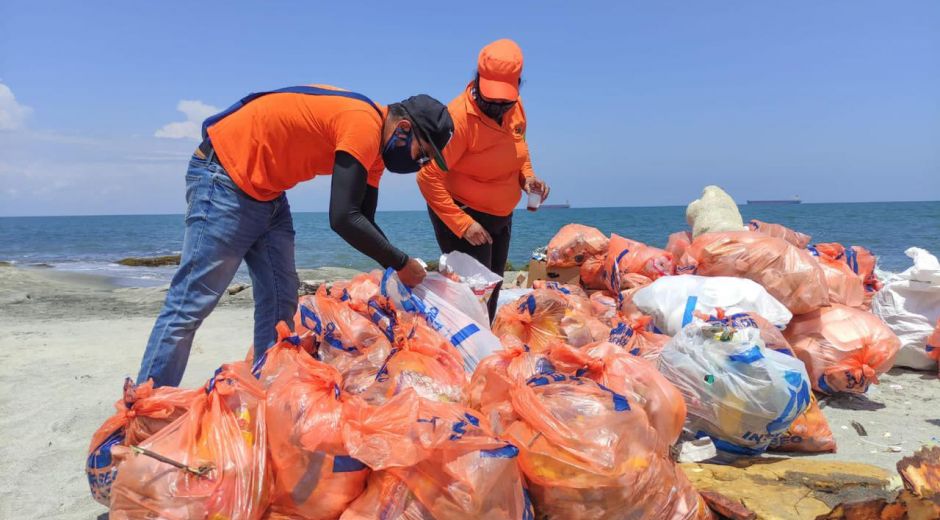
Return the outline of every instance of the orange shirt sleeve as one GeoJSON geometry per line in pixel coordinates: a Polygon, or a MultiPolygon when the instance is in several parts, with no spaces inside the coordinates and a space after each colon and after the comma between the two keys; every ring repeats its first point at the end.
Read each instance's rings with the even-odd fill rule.
{"type": "MultiPolygon", "coordinates": [[[[334,117],[332,122],[336,143],[334,153],[340,151],[348,153],[356,159],[363,167],[371,170],[380,154],[381,128],[382,123],[371,108],[367,107],[363,110],[345,111],[334,117]]],[[[371,185],[374,176],[370,170],[369,180],[371,185]]],[[[378,177],[374,178],[376,187],[378,184],[378,177]]]]}
{"type": "Polygon", "coordinates": [[[525,158],[521,168],[520,182],[524,187],[526,178],[535,177],[535,173],[532,167],[529,149],[526,142],[524,143],[525,149],[525,158]]]}
{"type": "MultiPolygon", "coordinates": [[[[433,211],[448,227],[457,237],[462,237],[468,228],[474,223],[474,219],[456,205],[451,195],[445,186],[444,177],[447,173],[442,171],[433,161],[429,161],[419,172],[417,176],[417,183],[422,194],[433,211]]],[[[468,139],[465,121],[455,121],[455,131],[450,141],[443,150],[443,155],[450,168],[454,167],[466,151],[468,144],[468,139]]]]}

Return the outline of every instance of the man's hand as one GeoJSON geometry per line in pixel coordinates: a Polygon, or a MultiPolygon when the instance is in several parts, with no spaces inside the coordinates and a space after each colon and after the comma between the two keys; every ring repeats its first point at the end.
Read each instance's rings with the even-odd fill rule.
{"type": "Polygon", "coordinates": [[[541,193],[543,202],[547,199],[551,188],[544,181],[537,177],[527,177],[523,189],[528,193],[541,193]]]}
{"type": "Polygon", "coordinates": [[[478,246],[488,243],[492,244],[492,238],[488,232],[477,222],[475,222],[467,229],[462,238],[471,244],[471,245],[478,246]]]}
{"type": "Polygon", "coordinates": [[[409,258],[407,262],[403,268],[397,271],[400,281],[409,287],[413,287],[419,284],[424,280],[427,273],[424,267],[414,258],[409,258]]]}

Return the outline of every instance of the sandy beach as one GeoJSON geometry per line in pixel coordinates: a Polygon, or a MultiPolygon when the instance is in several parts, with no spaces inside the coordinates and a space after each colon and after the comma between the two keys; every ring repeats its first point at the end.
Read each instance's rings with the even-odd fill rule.
{"type": "MultiPolygon", "coordinates": [[[[107,280],[48,269],[26,269],[0,266],[0,439],[0,458],[4,467],[0,481],[0,518],[106,518],[106,508],[91,500],[83,469],[91,434],[113,410],[113,403],[119,398],[124,376],[135,376],[149,332],[164,297],[163,288],[114,288],[107,280]]],[[[897,460],[928,442],[940,442],[940,385],[935,374],[893,370],[863,398],[826,399],[824,411],[837,438],[840,452],[816,457],[870,463],[893,471],[897,460]],[[862,438],[851,424],[853,420],[864,426],[868,436],[862,438]]],[[[227,295],[198,332],[183,384],[190,387],[202,384],[221,363],[241,358],[251,343],[252,318],[251,293],[249,288],[234,295],[227,295]]],[[[349,271],[324,269],[300,273],[303,280],[323,280],[349,276],[349,271]]]]}

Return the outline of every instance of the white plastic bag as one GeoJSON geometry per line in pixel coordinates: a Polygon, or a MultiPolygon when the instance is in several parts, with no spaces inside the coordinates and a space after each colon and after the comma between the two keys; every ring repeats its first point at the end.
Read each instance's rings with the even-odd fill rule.
{"type": "Polygon", "coordinates": [[[495,289],[503,280],[500,276],[494,273],[474,258],[463,252],[455,251],[450,253],[441,255],[439,262],[439,271],[446,275],[450,274],[458,277],[460,282],[467,284],[479,300],[484,313],[488,315],[487,304],[495,289]]]}
{"type": "Polygon", "coordinates": [[[439,332],[459,350],[463,358],[465,370],[470,374],[483,358],[502,348],[500,341],[484,324],[474,320],[445,298],[421,284],[411,290],[402,283],[393,269],[388,268],[383,276],[380,289],[382,295],[388,298],[398,310],[422,316],[430,326],[439,332]]]}
{"type": "Polygon", "coordinates": [[[872,312],[883,320],[901,340],[901,349],[896,357],[894,365],[922,370],[936,370],[937,362],[927,356],[926,343],[940,316],[940,263],[935,256],[924,249],[913,247],[906,250],[905,254],[913,260],[914,265],[902,273],[887,278],[882,289],[874,297],[872,303],[872,312]]]}
{"type": "Polygon", "coordinates": [[[662,276],[652,283],[638,290],[632,297],[633,304],[643,313],[652,316],[654,325],[663,333],[672,336],[678,333],[683,326],[693,321],[697,312],[713,316],[719,307],[729,315],[745,312],[755,312],[779,328],[785,327],[792,317],[792,313],[756,282],[746,279],[730,277],[707,277],[694,275],[662,276]]]}
{"type": "Polygon", "coordinates": [[[791,424],[810,404],[810,382],[802,362],[793,357],[765,348],[758,328],[738,325],[733,328],[726,323],[698,321],[687,326],[664,347],[658,362],[659,371],[678,388],[687,405],[686,428],[697,438],[709,436],[719,450],[744,455],[755,455],[765,451],[774,439],[785,433],[791,424]]]}
{"type": "Polygon", "coordinates": [[[439,273],[429,272],[421,285],[450,303],[459,310],[477,322],[483,327],[490,329],[487,306],[481,304],[479,298],[468,284],[455,281],[439,273]]]}

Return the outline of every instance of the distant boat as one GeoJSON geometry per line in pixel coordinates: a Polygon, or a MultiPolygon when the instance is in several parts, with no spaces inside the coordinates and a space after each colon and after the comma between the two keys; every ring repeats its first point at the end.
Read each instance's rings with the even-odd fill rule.
{"type": "Polygon", "coordinates": [[[567,199],[564,203],[546,204],[541,205],[540,208],[547,209],[568,209],[571,207],[569,202],[567,199]]]}
{"type": "Polygon", "coordinates": [[[798,196],[794,196],[792,199],[772,200],[747,200],[747,204],[769,204],[773,205],[794,204],[799,204],[802,202],[798,196]]]}

